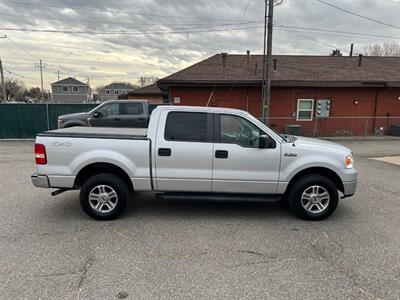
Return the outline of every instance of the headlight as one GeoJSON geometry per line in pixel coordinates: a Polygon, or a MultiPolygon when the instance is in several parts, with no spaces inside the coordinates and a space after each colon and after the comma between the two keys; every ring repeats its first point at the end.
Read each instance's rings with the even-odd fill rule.
{"type": "Polygon", "coordinates": [[[351,155],[347,156],[345,160],[345,163],[346,169],[350,169],[354,167],[354,159],[352,153],[351,155]]]}
{"type": "Polygon", "coordinates": [[[61,129],[62,128],[63,120],[62,119],[58,119],[58,128],[61,129]]]}

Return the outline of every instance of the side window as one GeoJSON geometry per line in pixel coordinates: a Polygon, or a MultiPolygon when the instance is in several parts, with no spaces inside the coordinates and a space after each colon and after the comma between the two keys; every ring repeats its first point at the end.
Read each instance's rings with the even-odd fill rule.
{"type": "Polygon", "coordinates": [[[252,148],[258,148],[260,134],[261,135],[265,134],[256,126],[247,120],[241,117],[232,115],[220,115],[220,143],[230,143],[239,145],[243,147],[252,148]]]}
{"type": "Polygon", "coordinates": [[[297,120],[308,121],[312,121],[313,117],[313,108],[314,100],[312,99],[298,99],[297,112],[297,120]]]}
{"type": "Polygon", "coordinates": [[[207,113],[178,112],[170,112],[167,116],[164,138],[169,141],[206,142],[208,141],[207,134],[208,130],[207,125],[207,113]]]}
{"type": "Polygon", "coordinates": [[[101,113],[101,117],[106,117],[115,115],[119,115],[119,104],[117,103],[111,103],[113,104],[108,104],[99,109],[98,112],[101,113]]]}
{"type": "Polygon", "coordinates": [[[141,103],[121,103],[120,106],[121,114],[126,115],[139,115],[143,114],[144,110],[143,109],[143,104],[141,103]]]}

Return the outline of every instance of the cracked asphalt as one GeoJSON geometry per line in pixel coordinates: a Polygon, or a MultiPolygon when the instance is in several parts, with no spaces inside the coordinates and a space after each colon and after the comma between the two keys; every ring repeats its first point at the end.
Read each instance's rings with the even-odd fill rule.
{"type": "Polygon", "coordinates": [[[0,299],[234,299],[400,299],[400,166],[367,158],[400,155],[400,140],[361,141],[357,140],[338,141],[354,150],[359,176],[358,191],[354,197],[341,200],[337,210],[329,219],[321,222],[309,222],[296,219],[280,203],[234,203],[161,201],[148,194],[136,195],[126,213],[118,221],[100,222],[89,219],[80,209],[76,190],[52,197],[49,190],[33,188],[29,178],[34,169],[32,141],[0,141],[0,260],[0,299]]]}

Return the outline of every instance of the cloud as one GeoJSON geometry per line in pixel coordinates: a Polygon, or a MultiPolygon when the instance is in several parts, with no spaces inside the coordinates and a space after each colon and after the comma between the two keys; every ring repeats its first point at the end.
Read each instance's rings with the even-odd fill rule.
{"type": "MultiPolygon", "coordinates": [[[[160,78],[220,52],[244,53],[249,49],[253,53],[262,53],[263,43],[263,27],[264,0],[251,0],[245,15],[243,14],[249,0],[199,0],[195,1],[175,0],[137,0],[133,1],[91,0],[82,1],[76,0],[0,0],[0,27],[55,30],[88,32],[88,34],[21,32],[0,30],[0,34],[7,34],[7,39],[0,39],[0,47],[4,65],[11,71],[23,76],[27,86],[38,86],[40,82],[39,71],[33,66],[40,58],[47,64],[44,75],[46,89],[51,82],[58,80],[56,73],[58,69],[66,76],[73,76],[84,81],[89,77],[93,86],[103,85],[113,81],[125,81],[136,82],[140,76],[155,76],[160,78]],[[249,29],[238,31],[212,31],[230,28],[239,25],[228,25],[239,22],[247,22],[241,26],[249,29]],[[111,34],[117,31],[131,32],[131,34],[111,34]],[[109,32],[108,34],[94,35],[89,32],[109,32]],[[171,32],[203,31],[195,33],[173,33],[171,32]]],[[[400,37],[399,30],[371,22],[345,13],[314,0],[287,0],[284,4],[275,8],[275,19],[278,25],[346,31],[400,37]]],[[[367,44],[384,42],[383,39],[350,35],[315,32],[276,26],[274,32],[274,45],[273,52],[277,54],[311,54],[326,55],[335,47],[346,51],[354,42],[356,51],[361,52],[367,44]]],[[[351,11],[400,26],[400,1],[395,0],[375,1],[358,0],[352,1],[334,0],[327,1],[351,11]]]]}

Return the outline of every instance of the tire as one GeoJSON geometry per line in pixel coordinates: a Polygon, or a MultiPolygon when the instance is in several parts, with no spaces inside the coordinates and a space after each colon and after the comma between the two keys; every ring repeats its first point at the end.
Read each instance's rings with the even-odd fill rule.
{"type": "Polygon", "coordinates": [[[130,193],[126,183],[119,177],[110,173],[102,173],[89,178],[83,185],[80,192],[80,204],[85,213],[92,218],[98,220],[113,220],[120,216],[123,212],[125,210],[130,193]]]}
{"type": "Polygon", "coordinates": [[[339,197],[337,189],[334,183],[328,178],[324,176],[315,174],[309,174],[311,175],[306,175],[298,179],[289,189],[287,197],[290,210],[298,217],[305,220],[322,220],[330,216],[335,210],[338,204],[339,197]]]}

